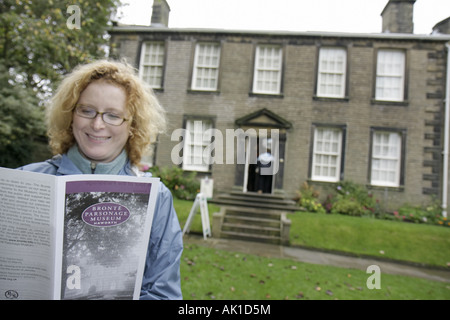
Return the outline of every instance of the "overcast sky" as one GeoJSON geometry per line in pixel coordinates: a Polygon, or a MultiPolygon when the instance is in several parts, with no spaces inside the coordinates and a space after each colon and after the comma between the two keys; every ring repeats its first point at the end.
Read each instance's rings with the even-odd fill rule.
{"type": "MultiPolygon", "coordinates": [[[[167,0],[171,9],[169,21],[169,28],[211,28],[253,30],[321,31],[367,33],[381,33],[382,20],[380,15],[388,0],[167,0]]],[[[450,16],[450,0],[417,0],[414,6],[414,34],[429,34],[435,24],[450,16]]],[[[120,12],[121,18],[120,22],[125,24],[150,25],[153,0],[121,0],[127,4],[120,12]]]]}

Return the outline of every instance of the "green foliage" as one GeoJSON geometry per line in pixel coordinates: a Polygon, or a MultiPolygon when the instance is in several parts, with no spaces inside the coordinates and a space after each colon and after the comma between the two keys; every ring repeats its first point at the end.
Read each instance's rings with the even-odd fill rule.
{"type": "Polygon", "coordinates": [[[297,193],[296,201],[303,211],[314,212],[324,212],[354,216],[367,216],[387,220],[405,221],[408,222],[434,224],[450,227],[450,221],[446,218],[442,216],[442,209],[439,201],[433,200],[429,204],[422,206],[415,206],[407,204],[403,205],[397,210],[393,212],[385,212],[377,199],[367,190],[365,186],[349,181],[343,181],[338,183],[334,193],[329,194],[321,205],[319,202],[319,192],[312,186],[305,182],[297,193]]]}
{"type": "Polygon", "coordinates": [[[362,186],[349,181],[343,181],[337,186],[335,195],[330,193],[322,205],[319,200],[320,193],[312,186],[305,182],[297,193],[297,198],[295,199],[299,205],[301,207],[307,211],[311,212],[326,213],[324,212],[344,214],[354,216],[358,216],[376,213],[377,202],[369,192],[362,186]]]}
{"type": "Polygon", "coordinates": [[[13,168],[31,162],[33,146],[35,138],[41,136],[45,135],[44,113],[42,108],[38,107],[38,102],[33,91],[20,85],[12,85],[9,81],[8,73],[3,65],[0,64],[0,166],[13,168]]]}
{"type": "Polygon", "coordinates": [[[344,214],[352,216],[361,216],[365,210],[363,206],[355,199],[350,197],[344,197],[339,197],[334,203],[331,209],[331,213],[335,213],[344,214]]]}
{"type": "Polygon", "coordinates": [[[12,80],[32,88],[37,92],[44,94],[49,91],[49,86],[59,81],[61,75],[66,73],[80,63],[85,63],[92,59],[105,56],[104,49],[107,43],[106,33],[111,15],[120,4],[120,0],[98,0],[94,1],[86,0],[69,1],[53,0],[5,0],[0,2],[0,59],[13,76],[12,80]],[[70,5],[77,5],[80,9],[80,29],[69,29],[66,24],[72,13],[66,11],[70,5]]]}
{"type": "Polygon", "coordinates": [[[336,189],[337,190],[337,194],[332,202],[332,206],[330,212],[335,213],[345,214],[355,216],[359,216],[374,213],[376,206],[376,201],[373,197],[367,190],[364,186],[354,183],[350,181],[343,181],[339,183],[336,189]]]}
{"type": "Polygon", "coordinates": [[[319,192],[316,190],[305,181],[298,192],[297,190],[297,196],[296,200],[299,206],[306,210],[306,211],[320,213],[325,213],[325,210],[319,200],[319,192]]]}
{"type": "Polygon", "coordinates": [[[397,220],[418,223],[423,223],[436,224],[449,227],[450,225],[449,221],[444,217],[442,215],[442,209],[438,202],[434,200],[430,205],[426,206],[415,206],[406,204],[401,207],[396,211],[393,212],[392,219],[397,220]]]}
{"type": "Polygon", "coordinates": [[[197,172],[184,172],[182,168],[176,166],[168,167],[158,167],[156,166],[149,169],[149,170],[155,177],[159,177],[164,184],[171,190],[175,198],[189,200],[194,199],[200,190],[200,181],[196,178],[197,172]]]}
{"type": "Polygon", "coordinates": [[[104,50],[108,41],[106,31],[110,24],[110,18],[120,4],[120,0],[79,0],[75,1],[49,0],[2,0],[0,6],[0,166],[15,167],[31,162],[36,147],[35,138],[45,140],[43,100],[47,100],[63,75],[72,70],[76,65],[106,56],[104,50]],[[81,11],[80,20],[80,29],[70,29],[67,25],[68,19],[73,15],[72,11],[66,12],[70,5],[77,5],[81,11]]]}

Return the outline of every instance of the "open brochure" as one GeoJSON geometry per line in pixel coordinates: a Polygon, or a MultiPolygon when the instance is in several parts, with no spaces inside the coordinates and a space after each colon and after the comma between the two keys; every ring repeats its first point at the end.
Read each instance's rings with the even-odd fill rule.
{"type": "Polygon", "coordinates": [[[139,297],[159,182],[158,178],[103,175],[80,175],[56,176],[10,169],[0,168],[0,299],[138,299],[139,297]]]}

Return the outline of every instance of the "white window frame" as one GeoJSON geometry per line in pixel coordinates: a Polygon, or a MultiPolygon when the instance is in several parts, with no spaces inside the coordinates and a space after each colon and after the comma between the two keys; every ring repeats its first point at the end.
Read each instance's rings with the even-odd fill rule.
{"type": "Polygon", "coordinates": [[[378,130],[373,132],[372,143],[371,175],[371,185],[378,186],[395,187],[399,187],[400,183],[402,154],[402,136],[400,132],[386,131],[378,130]]]}
{"type": "Polygon", "coordinates": [[[345,98],[346,86],[347,51],[343,48],[322,47],[319,52],[318,80],[317,81],[317,96],[320,97],[341,98],[345,98]]]}
{"type": "Polygon", "coordinates": [[[343,137],[343,130],[340,128],[320,126],[314,129],[313,155],[312,160],[311,175],[311,179],[315,181],[334,182],[340,181],[343,137]],[[334,174],[330,174],[330,170],[334,170],[334,174]]]}
{"type": "Polygon", "coordinates": [[[196,46],[194,62],[192,81],[191,90],[207,91],[217,91],[218,87],[219,76],[219,72],[221,48],[219,43],[198,43],[196,46]]]}
{"type": "Polygon", "coordinates": [[[189,171],[208,172],[211,161],[210,156],[205,150],[211,143],[212,136],[211,136],[213,124],[211,120],[201,119],[203,120],[193,119],[186,119],[186,132],[183,150],[183,162],[182,166],[183,170],[189,171]],[[207,159],[203,158],[206,156],[210,157],[207,159]]]}
{"type": "Polygon", "coordinates": [[[139,77],[147,83],[154,89],[161,89],[162,87],[165,53],[165,46],[163,42],[144,42],[142,45],[140,60],[139,77]]]}
{"type": "Polygon", "coordinates": [[[377,56],[376,78],[375,99],[381,101],[404,101],[405,74],[406,54],[404,50],[384,49],[379,49],[377,56]]]}
{"type": "Polygon", "coordinates": [[[259,45],[256,49],[253,83],[253,93],[262,94],[273,94],[277,95],[281,93],[282,66],[283,62],[283,50],[281,46],[273,45],[259,45]]]}

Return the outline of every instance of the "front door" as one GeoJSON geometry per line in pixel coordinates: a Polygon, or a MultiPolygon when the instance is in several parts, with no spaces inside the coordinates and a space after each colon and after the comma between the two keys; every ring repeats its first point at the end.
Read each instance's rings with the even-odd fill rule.
{"type": "Polygon", "coordinates": [[[273,193],[275,188],[282,188],[282,169],[280,173],[280,168],[284,168],[284,140],[282,149],[283,153],[282,157],[280,157],[280,141],[278,131],[276,135],[267,136],[266,132],[272,132],[269,130],[264,130],[255,131],[258,132],[263,132],[263,135],[258,134],[258,137],[246,137],[246,149],[244,175],[243,179],[242,190],[244,192],[273,193]]]}
{"type": "Polygon", "coordinates": [[[245,141],[245,160],[238,161],[236,165],[234,189],[246,192],[260,192],[272,193],[283,188],[284,160],[287,132],[292,127],[291,123],[268,109],[262,109],[235,120],[236,125],[244,136],[239,136],[240,141],[245,141]],[[273,158],[272,164],[268,167],[258,166],[258,157],[262,157],[268,150],[270,148],[270,153],[273,158]],[[261,177],[272,172],[264,183],[266,189],[261,189],[261,177]]]}

